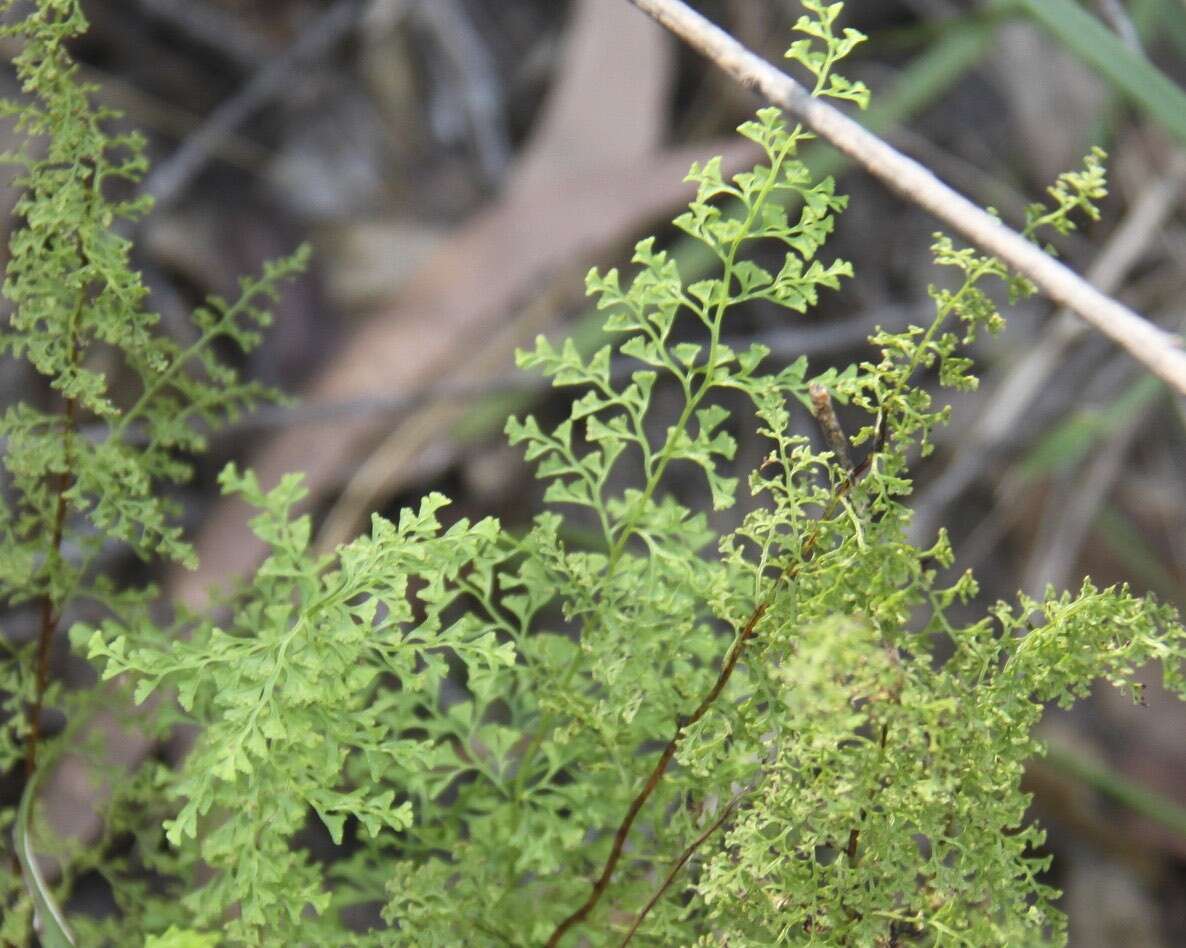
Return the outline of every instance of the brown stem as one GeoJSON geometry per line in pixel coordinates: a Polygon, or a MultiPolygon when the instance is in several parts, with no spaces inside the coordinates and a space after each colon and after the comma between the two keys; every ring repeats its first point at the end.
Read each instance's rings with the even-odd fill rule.
{"type": "Polygon", "coordinates": [[[812,412],[823,433],[827,449],[832,452],[837,462],[848,475],[855,469],[848,454],[848,440],[843,431],[833,405],[829,391],[822,384],[812,383],[809,386],[809,393],[812,404],[812,412]]]}
{"type": "Polygon", "coordinates": [[[739,804],[744,796],[754,789],[752,784],[734,796],[724,808],[719,817],[696,838],[683,852],[672,866],[662,883],[638,914],[631,928],[621,943],[620,948],[626,948],[649,913],[666,892],[676,877],[697,849],[725,823],[739,804]]]}
{"type": "MultiPolygon", "coordinates": [[[[41,604],[36,656],[34,697],[28,709],[28,737],[25,749],[26,779],[32,779],[37,767],[37,751],[42,738],[41,717],[49,679],[50,652],[60,618],[53,594],[53,571],[60,561],[67,506],[66,495],[73,478],[73,440],[77,432],[77,399],[68,395],[65,399],[62,430],[63,466],[55,484],[56,504],[49,547],[45,563],[47,587],[41,604]]],[[[80,344],[78,327],[86,298],[85,288],[79,292],[67,329],[69,344],[69,364],[75,369],[80,363],[80,344]]],[[[75,236],[76,250],[81,260],[87,260],[86,248],[80,236],[75,236]]],[[[87,170],[87,181],[92,194],[96,184],[96,171],[92,165],[87,170]]]]}
{"type": "Polygon", "coordinates": [[[759,604],[750,616],[730,651],[714,684],[691,715],[679,722],[674,735],[668,743],[653,768],[643,788],[631,803],[616,832],[609,856],[586,901],[559,924],[546,944],[548,948],[554,948],[569,929],[584,920],[597,904],[608,886],[636,817],[658,786],[678,748],[681,737],[688,727],[698,722],[710,708],[729,682],[746,645],[755,633],[757,625],[771,604],[768,600],[759,604]]]}
{"type": "MultiPolygon", "coordinates": [[[[674,757],[684,732],[703,717],[727,686],[750,640],[754,637],[758,624],[773,602],[768,597],[754,609],[734,643],[715,682],[692,714],[678,723],[675,733],[664,749],[642,789],[631,803],[615,834],[613,844],[602,871],[585,902],[558,925],[546,944],[548,948],[555,948],[569,929],[583,921],[594,909],[608,887],[613,872],[621,857],[626,840],[638,814],[654,792],[674,757]]],[[[811,559],[821,531],[821,523],[829,518],[855,484],[871,467],[874,457],[883,449],[887,439],[888,428],[884,414],[878,418],[876,443],[863,461],[834,488],[832,498],[820,521],[816,521],[800,550],[800,559],[783,570],[778,580],[794,580],[800,567],[811,559]]]]}
{"type": "Polygon", "coordinates": [[[849,838],[844,849],[845,854],[850,862],[855,864],[857,856],[860,833],[860,829],[855,827],[850,830],[849,838]]]}
{"type": "MultiPolygon", "coordinates": [[[[47,588],[41,603],[36,655],[34,696],[27,713],[28,733],[25,750],[25,770],[27,779],[31,779],[37,767],[37,752],[41,739],[41,718],[45,695],[49,682],[50,652],[60,616],[56,610],[52,590],[47,588]]],[[[76,399],[68,398],[65,405],[64,448],[64,470],[58,475],[56,486],[56,505],[49,550],[46,561],[47,582],[52,582],[50,572],[60,557],[67,506],[65,495],[71,484],[71,441],[76,425],[76,399]]]]}

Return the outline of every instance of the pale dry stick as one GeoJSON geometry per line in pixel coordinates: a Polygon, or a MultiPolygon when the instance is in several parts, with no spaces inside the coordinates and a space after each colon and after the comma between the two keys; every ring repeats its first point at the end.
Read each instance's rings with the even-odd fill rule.
{"type": "Polygon", "coordinates": [[[747,88],[755,89],[908,200],[934,215],[970,242],[1028,278],[1052,300],[1071,309],[1181,393],[1186,394],[1186,355],[1178,338],[1162,330],[1101,291],[936,178],[932,172],[901,153],[826,102],[812,96],[800,84],[741,45],[728,34],[678,0],[628,0],[700,52],[747,88]]]}
{"type": "MultiPolygon", "coordinates": [[[[964,435],[954,461],[916,497],[911,536],[920,541],[932,535],[943,512],[985,471],[985,455],[999,449],[1031,406],[1050,376],[1058,369],[1069,349],[1088,331],[1085,325],[1064,309],[1056,315],[1038,343],[1013,362],[1000,382],[992,386],[983,411],[975,421],[962,427],[964,435]]],[[[1117,289],[1177,208],[1178,198],[1186,181],[1186,156],[1176,155],[1168,172],[1144,188],[1087,273],[1091,282],[1110,292],[1117,289]]]]}

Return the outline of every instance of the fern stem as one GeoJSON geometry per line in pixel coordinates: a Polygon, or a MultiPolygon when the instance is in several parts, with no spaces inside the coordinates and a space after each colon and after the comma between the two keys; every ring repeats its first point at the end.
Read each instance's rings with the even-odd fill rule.
{"type": "Polygon", "coordinates": [[[57,477],[55,509],[49,549],[46,561],[47,580],[48,586],[41,600],[36,652],[34,696],[28,711],[28,737],[25,749],[25,770],[27,779],[31,779],[37,770],[37,750],[42,738],[40,722],[45,696],[49,682],[49,657],[59,618],[52,590],[52,574],[60,559],[67,504],[65,494],[71,482],[69,446],[75,423],[76,403],[72,398],[66,400],[64,433],[66,469],[57,477]]]}
{"type": "MultiPolygon", "coordinates": [[[[46,589],[41,601],[36,651],[34,696],[28,710],[28,736],[25,748],[25,770],[27,779],[33,779],[37,769],[37,752],[42,739],[41,722],[45,694],[49,686],[50,653],[60,617],[60,603],[56,602],[53,589],[55,572],[61,561],[61,550],[67,510],[66,494],[72,482],[73,442],[77,428],[77,399],[68,395],[65,399],[62,433],[63,468],[56,479],[55,490],[56,497],[49,545],[44,566],[46,577],[46,589]]],[[[86,296],[80,291],[69,322],[69,349],[71,367],[77,367],[79,360],[77,327],[86,296]]],[[[80,254],[83,247],[78,240],[80,254]]]]}
{"type": "MultiPolygon", "coordinates": [[[[225,333],[227,328],[250,304],[258,293],[243,295],[203,332],[193,343],[176,355],[172,362],[161,371],[157,378],[147,385],[137,400],[112,427],[112,436],[119,437],[126,431],[130,423],[150,406],[157,395],[178,376],[190,361],[208,348],[214,339],[225,333]]],[[[196,409],[192,404],[186,411],[187,415],[196,409]]]]}
{"type": "MultiPolygon", "coordinates": [[[[656,491],[671,460],[673,446],[679,433],[686,429],[695,411],[713,386],[721,326],[730,301],[728,290],[731,284],[737,254],[781,170],[784,163],[801,138],[803,126],[796,126],[772,164],[769,177],[748,210],[746,219],[723,264],[722,295],[710,327],[710,345],[704,368],[704,377],[694,392],[689,393],[688,384],[683,375],[679,376],[686,397],[684,407],[651,470],[642,493],[608,553],[604,587],[609,588],[627,542],[634,532],[639,519],[656,491]]],[[[545,736],[556,723],[556,714],[551,714],[535,735],[525,752],[515,782],[516,799],[520,798],[529,774],[529,766],[545,736]]],[[[580,664],[580,655],[578,651],[560,675],[559,689],[567,687],[580,664]]],[[[612,535],[605,521],[604,508],[598,508],[607,537],[612,535]]],[[[587,626],[582,632],[582,637],[592,630],[587,626]]]]}
{"type": "Polygon", "coordinates": [[[750,231],[758,213],[764,205],[774,183],[781,173],[783,164],[797,145],[802,131],[801,126],[796,126],[771,164],[770,173],[757,197],[748,208],[747,216],[724,261],[720,301],[710,327],[710,346],[703,369],[704,376],[699,386],[688,399],[659,456],[640,497],[609,553],[606,576],[606,586],[611,582],[618,562],[630,537],[647,505],[653,497],[671,459],[673,447],[679,434],[686,429],[694,413],[713,386],[724,316],[732,300],[729,290],[733,280],[737,254],[750,231]]]}
{"type": "Polygon", "coordinates": [[[732,797],[718,817],[687,846],[670,868],[663,881],[637,915],[631,927],[621,943],[620,948],[627,948],[644,920],[670,887],[679,873],[699,847],[726,823],[746,795],[752,792],[757,784],[750,784],[732,797]]]}
{"type": "MultiPolygon", "coordinates": [[[[638,814],[657,788],[677,750],[685,730],[700,720],[711,708],[727,686],[749,643],[756,633],[757,626],[773,602],[772,593],[757,605],[735,640],[713,685],[690,716],[681,720],[640,792],[631,803],[617,831],[608,857],[590,895],[582,905],[560,923],[547,943],[548,948],[554,948],[568,930],[585,919],[597,905],[608,886],[634,822],[638,814]]],[[[860,467],[837,484],[827,506],[800,547],[799,560],[785,567],[779,579],[794,580],[802,566],[812,559],[821,534],[821,524],[827,521],[845,501],[858,476],[869,468],[889,438],[886,431],[860,467]]],[[[941,308],[895,390],[899,394],[919,366],[920,354],[954,309],[958,301],[974,284],[981,274],[978,270],[974,276],[970,275],[945,307],[941,308]]],[[[670,883],[669,878],[657,895],[661,896],[670,883]]],[[[675,873],[684,864],[685,859],[676,866],[675,873]]]]}

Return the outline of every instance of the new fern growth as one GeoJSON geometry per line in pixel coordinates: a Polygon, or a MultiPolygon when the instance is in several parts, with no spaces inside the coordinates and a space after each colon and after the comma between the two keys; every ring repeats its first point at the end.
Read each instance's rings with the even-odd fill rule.
{"type": "MultiPolygon", "coordinates": [[[[83,870],[103,873],[119,906],[118,918],[70,920],[97,943],[510,945],[647,944],[1000,945],[1064,938],[1019,782],[1044,705],[1073,702],[1098,678],[1135,689],[1135,668],[1156,658],[1180,695],[1186,635],[1172,610],[1118,588],[999,604],[970,625],[953,617],[978,591],[971,575],[942,579],[954,556],[944,532],[922,550],[908,543],[910,464],[948,413],[919,384],[928,369],[947,387],[975,387],[963,345],[1003,323],[981,283],[996,277],[1016,296],[1032,289],[995,261],[936,237],[935,260],[960,275],[955,289],[935,289],[931,324],[872,338],[879,356],[845,370],[811,373],[805,359],[778,367],[760,342],[738,352],[724,342],[739,307],[757,300],[802,314],[852,270],[821,255],[845,199],[797,158],[810,133],[767,108],[740,129],[766,156],[753,170],[725,179],[718,159],[691,169],[697,193],[675,225],[708,247],[717,271],[691,284],[652,238],[636,245],[633,275],[593,271],[588,278],[610,341],[592,355],[542,339],[518,361],[577,393],[567,418],[551,429],[531,416],[508,421],[507,433],[546,483],[545,509],[526,530],[508,531],[492,519],[443,525],[439,494],[325,557],[312,554],[299,475],[265,491],[251,473],[227,468],[220,483],[260,509],[251,526],[271,551],[253,579],[222,599],[226,621],[184,614],[169,628],[154,621],[150,595],[97,584],[52,528],[77,529],[86,551],[115,536],[143,554],[187,555],[152,485],[184,473],[176,452],[200,447],[185,420],[255,395],[214,364],[156,338],[121,241],[104,229],[116,215],[99,188],[112,149],[139,145],[99,136],[96,113],[75,133],[60,76],[73,77],[60,42],[83,27],[74,2],[46,0],[15,31],[28,39],[22,74],[45,107],[21,106],[22,122],[60,147],[45,167],[29,158],[17,245],[29,247],[24,269],[10,269],[14,342],[60,389],[68,408],[48,417],[21,406],[5,416],[16,509],[8,516],[4,580],[11,600],[49,601],[51,636],[72,601],[95,590],[108,618],[76,626],[71,639],[136,702],[168,686],[145,727],[198,726],[198,744],[177,771],[155,762],[116,782],[102,847],[60,846],[59,902],[83,870]],[[702,473],[714,511],[732,508],[742,483],[734,433],[749,426],[770,444],[765,461],[747,476],[748,511],[731,531],[676,498],[674,478],[689,467],[702,473]],[[121,412],[84,354],[95,338],[119,345],[144,394],[121,412]],[[867,417],[846,451],[818,449],[802,419],[835,399],[867,417]],[[40,174],[66,174],[83,215],[58,216],[40,174]],[[338,848],[315,859],[306,843],[312,819],[338,848]],[[665,422],[652,403],[658,389],[676,394],[676,419],[665,422]],[[82,413],[106,424],[106,440],[80,437],[82,413]],[[127,440],[133,424],[148,430],[148,449],[127,440]]],[[[814,77],[814,93],[864,104],[869,93],[834,70],[863,37],[835,26],[841,5],[807,0],[789,56],[814,77]]],[[[96,699],[38,691],[35,656],[16,652],[7,663],[9,765],[38,738],[20,705],[53,699],[76,721],[96,699]]],[[[1104,193],[1102,155],[1094,153],[1028,212],[1026,235],[1066,229],[1104,193]]],[[[217,303],[201,318],[202,338],[242,333],[243,308],[217,303]]],[[[10,876],[4,938],[21,943],[28,910],[10,876]]],[[[294,262],[271,268],[246,294],[270,291],[294,262]]]]}

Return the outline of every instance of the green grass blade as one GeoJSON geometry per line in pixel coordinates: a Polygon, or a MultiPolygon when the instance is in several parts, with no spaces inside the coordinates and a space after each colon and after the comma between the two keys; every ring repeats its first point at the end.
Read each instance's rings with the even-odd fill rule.
{"type": "Polygon", "coordinates": [[[31,836],[32,809],[38,781],[35,775],[27,781],[21,800],[14,830],[14,842],[25,887],[33,901],[39,929],[38,933],[42,948],[72,948],[76,943],[63,914],[41,873],[32,847],[31,836]]]}
{"type": "Polygon", "coordinates": [[[1071,0],[1016,0],[1017,7],[1043,26],[1069,50],[1104,78],[1134,104],[1182,143],[1186,145],[1186,93],[1138,52],[1129,48],[1097,19],[1071,0]]]}
{"type": "Polygon", "coordinates": [[[1059,743],[1047,742],[1045,760],[1055,769],[1076,779],[1113,799],[1130,810],[1186,838],[1186,810],[1172,800],[1148,789],[1104,766],[1099,764],[1059,743]]]}
{"type": "Polygon", "coordinates": [[[1163,558],[1151,546],[1147,532],[1138,528],[1127,514],[1113,506],[1105,505],[1099,512],[1093,526],[1093,536],[1124,565],[1125,573],[1168,602],[1183,605],[1183,589],[1181,583],[1165,566],[1163,558]]]}
{"type": "Polygon", "coordinates": [[[1153,375],[1143,375],[1105,407],[1068,413],[1038,440],[1028,451],[1019,463],[1018,472],[1023,483],[1029,483],[1056,470],[1068,470],[1084,463],[1100,442],[1109,437],[1125,425],[1133,424],[1165,390],[1163,383],[1153,375]]]}

